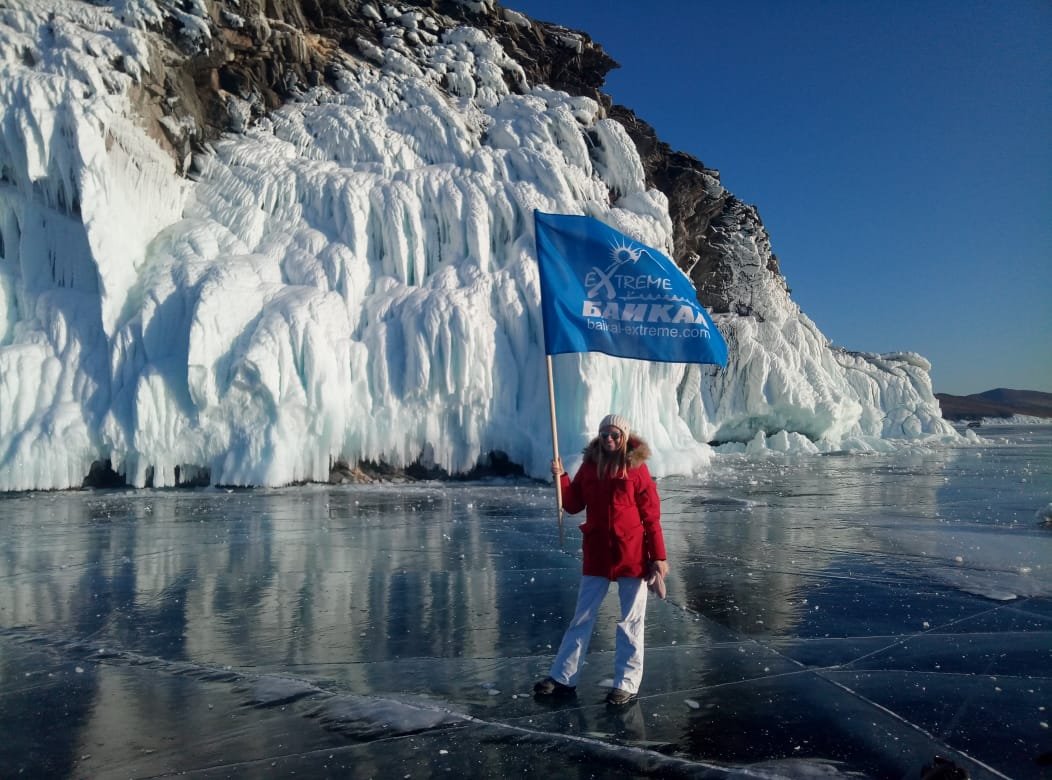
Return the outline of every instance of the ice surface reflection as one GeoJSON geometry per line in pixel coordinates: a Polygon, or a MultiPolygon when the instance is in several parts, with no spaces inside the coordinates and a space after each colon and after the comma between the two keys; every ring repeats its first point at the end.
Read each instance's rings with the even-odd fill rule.
{"type": "MultiPolygon", "coordinates": [[[[647,668],[642,700],[623,712],[602,705],[613,631],[598,631],[578,698],[551,709],[528,695],[533,680],[544,672],[574,601],[579,562],[572,517],[566,551],[559,548],[549,488],[531,483],[367,487],[25,494],[0,497],[0,729],[0,765],[33,777],[138,777],[185,771],[200,777],[292,773],[305,777],[505,773],[523,776],[725,776],[761,769],[773,776],[825,775],[914,776],[936,754],[948,756],[978,777],[1037,777],[1049,758],[1052,661],[1052,531],[1034,514],[1052,500],[1052,430],[1006,430],[992,446],[866,457],[720,458],[704,477],[662,482],[664,522],[673,562],[669,600],[649,607],[647,668]]],[[[611,598],[601,619],[616,621],[611,598]]]]}

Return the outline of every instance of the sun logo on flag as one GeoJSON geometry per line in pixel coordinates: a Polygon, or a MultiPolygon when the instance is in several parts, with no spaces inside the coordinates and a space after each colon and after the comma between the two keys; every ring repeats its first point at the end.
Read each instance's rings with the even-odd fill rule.
{"type": "Polygon", "coordinates": [[[616,298],[616,290],[612,281],[615,273],[619,268],[627,263],[637,263],[646,252],[646,248],[639,246],[634,246],[623,239],[611,243],[611,262],[605,270],[593,265],[592,272],[589,276],[591,285],[587,290],[586,296],[590,298],[599,295],[601,291],[609,299],[616,298]]]}
{"type": "Polygon", "coordinates": [[[640,247],[633,246],[622,239],[621,241],[616,241],[612,243],[611,252],[611,256],[615,265],[619,266],[628,262],[637,263],[642,256],[645,250],[640,247]]]}

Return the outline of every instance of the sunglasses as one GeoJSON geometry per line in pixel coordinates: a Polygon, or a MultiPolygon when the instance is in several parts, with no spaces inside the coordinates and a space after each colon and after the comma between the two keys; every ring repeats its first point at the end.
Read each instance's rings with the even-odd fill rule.
{"type": "Polygon", "coordinates": [[[599,434],[600,438],[605,439],[611,439],[615,441],[620,440],[622,436],[621,432],[614,431],[612,432],[600,432],[599,434]]]}

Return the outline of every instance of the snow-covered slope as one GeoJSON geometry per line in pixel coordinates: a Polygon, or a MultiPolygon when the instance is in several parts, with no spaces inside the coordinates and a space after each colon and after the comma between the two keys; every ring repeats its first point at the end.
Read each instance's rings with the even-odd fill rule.
{"type": "MultiPolygon", "coordinates": [[[[170,485],[206,473],[214,484],[271,485],[328,478],[333,463],[368,461],[466,471],[495,451],[541,476],[551,452],[531,211],[587,213],[672,254],[673,230],[665,194],[648,187],[632,138],[592,100],[533,84],[493,38],[470,26],[442,27],[434,15],[388,5],[362,7],[381,44],[358,40],[359,57],[333,52],[330,81],[253,123],[248,103],[232,96],[228,108],[245,116],[243,132],[224,137],[196,159],[193,182],[140,118],[140,90],[149,71],[178,53],[150,30],[178,14],[185,48],[208,51],[207,7],[190,12],[147,0],[123,0],[108,9],[78,2],[23,0],[0,10],[0,491],[79,486],[94,462],[107,459],[133,485],[170,485]]],[[[735,270],[727,285],[749,307],[717,318],[733,352],[727,369],[647,364],[592,355],[557,357],[555,370],[562,450],[575,451],[598,419],[612,409],[628,416],[654,447],[657,474],[690,473],[711,457],[710,441],[749,443],[750,451],[885,448],[891,439],[957,435],[940,417],[923,358],[910,354],[873,356],[834,349],[791,300],[781,276],[772,273],[769,239],[745,213],[740,224],[725,219],[720,240],[735,270]]]]}

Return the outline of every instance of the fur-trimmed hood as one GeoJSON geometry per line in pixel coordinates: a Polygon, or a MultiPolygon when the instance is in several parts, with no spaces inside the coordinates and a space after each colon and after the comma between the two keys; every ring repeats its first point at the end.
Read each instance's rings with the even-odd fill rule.
{"type": "MultiPolygon", "coordinates": [[[[650,456],[651,452],[647,443],[639,437],[630,434],[628,441],[627,452],[629,468],[634,468],[644,463],[650,456]]],[[[598,457],[602,446],[600,438],[596,437],[583,449],[584,462],[598,462],[598,457]]]]}

